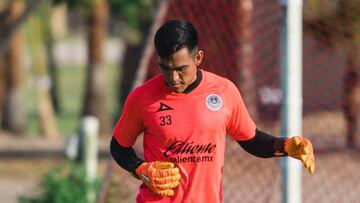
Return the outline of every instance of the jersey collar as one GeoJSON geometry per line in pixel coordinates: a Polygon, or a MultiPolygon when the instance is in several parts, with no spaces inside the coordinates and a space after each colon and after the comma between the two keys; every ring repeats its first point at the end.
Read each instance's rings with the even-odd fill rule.
{"type": "Polygon", "coordinates": [[[191,92],[197,87],[198,87],[202,79],[202,73],[200,69],[197,69],[197,71],[196,76],[197,76],[196,80],[192,83],[185,89],[183,93],[187,94],[191,92]]]}

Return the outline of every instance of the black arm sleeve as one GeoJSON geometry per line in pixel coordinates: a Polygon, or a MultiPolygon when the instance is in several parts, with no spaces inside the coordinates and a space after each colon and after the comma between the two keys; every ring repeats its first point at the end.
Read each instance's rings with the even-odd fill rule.
{"type": "Polygon", "coordinates": [[[259,157],[263,158],[267,158],[279,156],[287,156],[286,152],[284,150],[284,146],[285,138],[281,138],[270,135],[263,132],[257,129],[254,138],[244,141],[237,141],[244,150],[253,155],[259,157]]]}
{"type": "Polygon", "coordinates": [[[130,148],[124,147],[119,144],[113,136],[112,139],[110,143],[110,151],[113,158],[117,163],[119,166],[128,171],[135,177],[137,177],[135,170],[138,167],[145,161],[139,158],[135,153],[134,149],[131,146],[130,148]]]}

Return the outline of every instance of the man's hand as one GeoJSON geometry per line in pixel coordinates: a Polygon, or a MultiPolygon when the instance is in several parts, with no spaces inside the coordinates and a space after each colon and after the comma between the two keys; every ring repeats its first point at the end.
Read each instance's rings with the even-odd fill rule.
{"type": "Polygon", "coordinates": [[[284,148],[286,153],[290,156],[297,159],[302,161],[305,167],[309,172],[309,173],[313,173],[315,169],[315,161],[313,152],[313,148],[311,142],[307,139],[300,136],[295,136],[290,138],[289,138],[285,141],[284,148]]]}
{"type": "Polygon", "coordinates": [[[173,188],[176,188],[179,184],[181,177],[180,173],[178,168],[174,166],[174,164],[170,162],[154,161],[156,162],[145,162],[138,167],[135,171],[144,184],[154,193],[163,196],[173,196],[174,192],[173,188]]]}

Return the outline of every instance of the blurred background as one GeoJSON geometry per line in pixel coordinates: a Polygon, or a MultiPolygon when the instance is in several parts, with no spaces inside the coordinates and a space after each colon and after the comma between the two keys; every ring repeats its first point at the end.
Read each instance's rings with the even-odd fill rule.
{"type": "MultiPolygon", "coordinates": [[[[152,40],[155,31],[164,21],[174,18],[183,18],[192,22],[199,31],[200,46],[206,54],[201,68],[214,72],[231,80],[239,87],[250,113],[261,130],[280,136],[280,107],[282,100],[280,85],[280,35],[283,10],[280,1],[254,0],[1,0],[0,5],[0,202],[134,202],[139,182],[115,164],[109,156],[108,147],[113,127],[121,112],[122,105],[132,88],[159,73],[152,40]],[[88,149],[96,152],[94,156],[88,156],[88,149]],[[92,147],[85,144],[91,138],[92,147]],[[92,170],[96,173],[95,179],[92,170]]],[[[360,85],[359,81],[360,15],[360,0],[304,0],[303,15],[303,134],[314,143],[317,168],[313,175],[302,172],[302,202],[357,202],[360,198],[360,158],[360,85]]],[[[280,159],[259,159],[244,152],[235,142],[228,139],[223,182],[224,202],[281,202],[282,195],[280,159]]],[[[135,146],[138,155],[142,156],[141,138],[135,146]]]]}

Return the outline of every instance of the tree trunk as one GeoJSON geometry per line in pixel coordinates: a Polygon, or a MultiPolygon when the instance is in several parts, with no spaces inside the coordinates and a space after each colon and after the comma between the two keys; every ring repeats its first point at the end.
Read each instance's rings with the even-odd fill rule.
{"type": "Polygon", "coordinates": [[[344,79],[344,112],[347,123],[347,132],[348,132],[347,136],[346,143],[348,147],[355,147],[360,149],[360,118],[359,120],[360,112],[360,87],[359,78],[356,66],[356,59],[358,52],[359,48],[353,43],[350,47],[346,48],[346,60],[347,60],[345,68],[344,79]]]}
{"type": "Polygon", "coordinates": [[[59,135],[56,125],[54,111],[51,100],[49,91],[50,87],[50,80],[48,74],[46,59],[46,54],[42,32],[42,25],[40,21],[39,16],[34,16],[30,21],[32,29],[31,36],[32,60],[32,64],[36,85],[37,101],[37,105],[40,127],[40,133],[47,137],[53,137],[59,135]]]}
{"type": "Polygon", "coordinates": [[[0,56],[0,129],[2,128],[2,124],[3,110],[3,106],[5,98],[5,79],[4,64],[4,60],[1,54],[0,56]]]}
{"type": "MultiPolygon", "coordinates": [[[[141,25],[142,30],[140,30],[142,36],[130,36],[124,37],[127,39],[126,42],[125,54],[122,61],[121,66],[122,71],[121,72],[121,79],[119,80],[120,100],[119,104],[121,105],[118,109],[120,110],[122,106],[123,106],[128,95],[131,91],[133,87],[134,81],[140,64],[141,58],[143,56],[146,40],[146,36],[150,35],[149,34],[152,19],[146,19],[141,22],[142,26],[141,25]]],[[[128,32],[127,36],[128,35],[134,35],[133,32],[128,32]]]]}
{"type": "Polygon", "coordinates": [[[49,76],[51,81],[50,92],[51,101],[54,108],[54,111],[57,113],[61,112],[61,108],[59,96],[60,92],[58,82],[59,84],[58,75],[58,66],[55,61],[55,58],[53,48],[54,40],[50,40],[46,42],[46,50],[48,54],[47,58],[47,62],[49,69],[49,76]]]}
{"type": "Polygon", "coordinates": [[[127,43],[126,46],[125,53],[121,67],[122,68],[120,84],[120,103],[122,107],[126,99],[132,88],[133,83],[139,64],[140,59],[142,55],[142,51],[144,47],[144,45],[143,41],[140,43],[135,44],[129,43],[127,43]]]}
{"type": "MultiPolygon", "coordinates": [[[[23,84],[24,78],[23,67],[21,67],[21,49],[22,41],[21,36],[19,31],[14,33],[9,43],[9,47],[5,56],[5,90],[3,112],[3,119],[2,117],[3,128],[11,132],[18,134],[24,133],[25,129],[26,116],[25,112],[24,95],[23,84]]],[[[8,22],[12,23],[18,18],[22,15],[24,8],[24,2],[21,0],[15,0],[10,3],[9,11],[8,22]]]]}
{"type": "Polygon", "coordinates": [[[252,118],[255,120],[258,118],[256,104],[256,83],[253,75],[254,65],[253,35],[251,26],[252,24],[253,3],[252,0],[239,0],[240,18],[240,36],[239,36],[241,43],[240,45],[239,56],[240,61],[239,66],[240,76],[239,87],[243,94],[244,102],[252,118]]]}
{"type": "Polygon", "coordinates": [[[100,134],[104,135],[110,132],[111,123],[110,120],[110,115],[108,110],[106,90],[106,71],[104,61],[104,53],[103,49],[107,33],[108,11],[108,6],[106,0],[96,0],[90,10],[90,14],[88,24],[88,61],[86,81],[86,87],[84,101],[83,112],[83,116],[90,115],[97,117],[99,119],[100,127],[100,134]]]}
{"type": "Polygon", "coordinates": [[[56,41],[63,37],[67,31],[66,22],[67,7],[65,3],[63,3],[53,6],[51,2],[47,2],[48,6],[50,7],[48,15],[51,20],[46,20],[46,29],[48,29],[47,34],[48,34],[46,42],[46,50],[48,54],[47,62],[49,69],[49,74],[51,82],[50,92],[52,104],[56,113],[60,113],[62,109],[61,108],[61,102],[60,98],[61,98],[59,87],[59,81],[58,64],[56,63],[54,49],[54,45],[56,41]]]}
{"type": "MultiPolygon", "coordinates": [[[[9,42],[9,40],[12,36],[17,30],[28,18],[32,13],[34,11],[39,7],[43,0],[27,0],[26,8],[25,9],[21,16],[18,17],[14,22],[9,24],[9,23],[1,24],[0,31],[1,29],[0,36],[0,55],[3,54],[7,47],[9,42]]],[[[2,20],[1,18],[0,21],[2,20]]]]}

